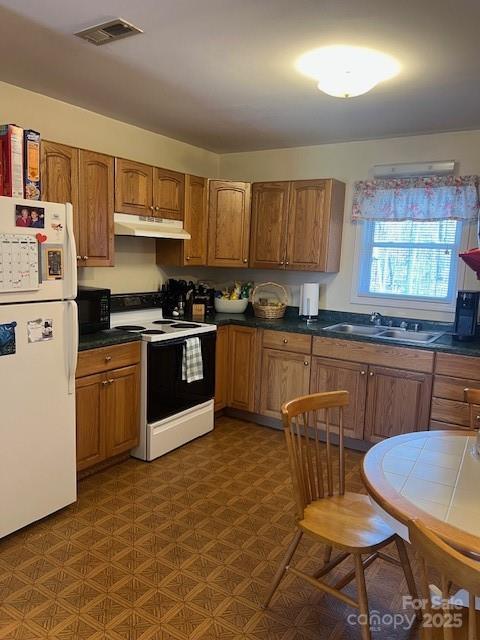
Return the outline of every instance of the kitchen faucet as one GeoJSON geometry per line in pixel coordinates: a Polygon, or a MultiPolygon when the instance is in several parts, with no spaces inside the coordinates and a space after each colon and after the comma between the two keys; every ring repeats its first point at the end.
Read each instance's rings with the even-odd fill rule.
{"type": "Polygon", "coordinates": [[[381,326],[383,315],[378,312],[372,312],[370,315],[370,322],[373,323],[377,326],[381,326]]]}

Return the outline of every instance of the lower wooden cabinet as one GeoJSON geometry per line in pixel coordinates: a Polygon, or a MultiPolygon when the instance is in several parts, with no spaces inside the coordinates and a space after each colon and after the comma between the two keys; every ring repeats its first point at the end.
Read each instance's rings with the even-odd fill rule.
{"type": "Polygon", "coordinates": [[[130,450],[138,444],[140,416],[140,345],[136,343],[129,345],[121,345],[81,352],[77,372],[83,373],[76,380],[76,430],[77,452],[77,470],[81,471],[119,454],[130,450]],[[130,360],[131,364],[111,369],[109,367],[119,359],[130,360]],[[99,362],[103,362],[103,370],[86,376],[88,366],[94,371],[100,367],[99,362]]]}
{"type": "Polygon", "coordinates": [[[97,374],[76,379],[76,444],[77,470],[81,471],[106,459],[105,433],[102,400],[104,374],[97,374]]]}
{"type": "Polygon", "coordinates": [[[253,328],[230,325],[229,330],[229,366],[228,389],[228,406],[237,409],[254,412],[255,385],[256,337],[256,329],[253,328]]]}
{"type": "MultiPolygon", "coordinates": [[[[368,367],[360,363],[344,361],[327,358],[313,357],[312,362],[312,371],[310,391],[312,393],[346,390],[350,395],[350,403],[344,410],[344,430],[345,436],[358,439],[362,439],[364,435],[365,409],[366,404],[367,372],[368,367]]],[[[331,412],[330,418],[332,426],[338,426],[338,410],[331,412]]]]}
{"type": "Polygon", "coordinates": [[[364,435],[364,439],[374,443],[392,436],[415,431],[423,430],[428,428],[431,397],[432,375],[382,367],[370,366],[368,373],[367,404],[364,435]]]}
{"type": "Polygon", "coordinates": [[[215,398],[214,407],[215,411],[219,411],[227,406],[228,378],[229,348],[228,339],[229,337],[228,326],[221,326],[217,328],[216,345],[216,366],[215,389],[215,398]]]}
{"type": "Polygon", "coordinates": [[[267,348],[262,351],[261,379],[260,402],[259,412],[263,415],[275,418],[281,417],[280,409],[283,403],[296,397],[309,394],[311,355],[281,351],[267,348]]]}

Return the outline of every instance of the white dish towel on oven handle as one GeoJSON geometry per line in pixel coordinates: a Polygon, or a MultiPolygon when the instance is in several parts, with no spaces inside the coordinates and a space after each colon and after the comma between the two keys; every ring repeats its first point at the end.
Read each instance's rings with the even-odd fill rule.
{"type": "Polygon", "coordinates": [[[187,338],[183,348],[182,369],[182,380],[188,383],[196,381],[203,380],[203,363],[200,337],[194,337],[192,338],[187,338]]]}

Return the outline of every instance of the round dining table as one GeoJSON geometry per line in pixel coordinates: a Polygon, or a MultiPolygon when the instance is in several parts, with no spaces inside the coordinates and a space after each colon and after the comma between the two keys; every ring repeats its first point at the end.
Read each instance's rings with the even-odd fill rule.
{"type": "Polygon", "coordinates": [[[452,546],[474,557],[480,557],[480,456],[476,449],[476,435],[470,431],[426,431],[405,434],[389,438],[373,446],[365,455],[362,467],[362,476],[371,500],[380,516],[404,539],[408,541],[408,522],[412,519],[419,519],[452,546]]]}

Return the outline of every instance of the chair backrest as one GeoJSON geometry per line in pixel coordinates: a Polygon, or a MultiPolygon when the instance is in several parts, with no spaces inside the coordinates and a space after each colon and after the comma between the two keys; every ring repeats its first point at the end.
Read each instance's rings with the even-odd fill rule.
{"type": "MultiPolygon", "coordinates": [[[[414,520],[409,523],[409,533],[410,541],[420,558],[421,570],[421,584],[422,596],[428,604],[428,608],[432,613],[430,596],[428,567],[434,568],[440,575],[442,598],[446,603],[449,596],[449,584],[453,582],[457,586],[468,591],[469,595],[468,639],[477,640],[475,597],[480,595],[480,562],[467,557],[451,547],[418,520],[414,520]]],[[[452,631],[452,627],[444,626],[443,630],[444,638],[446,640],[456,637],[452,631]]],[[[432,629],[424,627],[426,638],[433,638],[432,629]]]]}
{"type": "Polygon", "coordinates": [[[346,390],[313,394],[297,398],[282,405],[282,414],[285,434],[294,484],[295,495],[299,517],[303,517],[303,510],[313,501],[328,496],[334,496],[334,475],[332,445],[332,426],[330,410],[338,411],[338,425],[334,427],[338,435],[339,468],[338,473],[338,494],[343,495],[345,491],[343,408],[349,404],[349,394],[346,390]],[[324,423],[326,442],[325,448],[320,438],[320,423],[324,423]],[[326,469],[326,489],[324,475],[324,461],[326,469]],[[320,414],[324,414],[321,421],[320,414]]]}
{"type": "Polygon", "coordinates": [[[480,412],[479,408],[480,402],[480,389],[475,389],[465,388],[464,391],[464,396],[465,402],[469,403],[469,415],[470,429],[477,430],[480,428],[480,412]]]}

